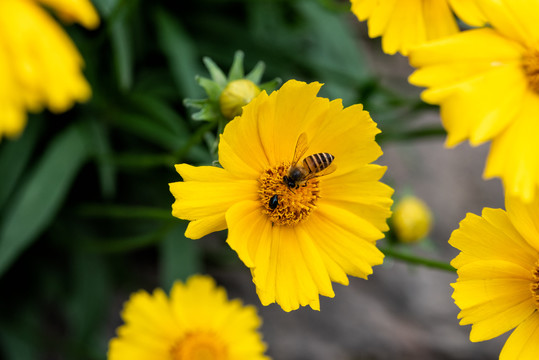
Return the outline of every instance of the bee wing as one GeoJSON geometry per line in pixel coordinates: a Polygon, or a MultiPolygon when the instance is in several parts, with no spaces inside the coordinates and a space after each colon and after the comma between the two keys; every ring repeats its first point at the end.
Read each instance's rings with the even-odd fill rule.
{"type": "Polygon", "coordinates": [[[318,172],[314,173],[310,173],[305,177],[304,181],[306,181],[310,179],[323,176],[328,175],[332,173],[337,170],[337,168],[335,164],[333,163],[326,168],[318,172]]]}
{"type": "Polygon", "coordinates": [[[292,162],[292,166],[295,166],[301,157],[304,155],[308,148],[308,143],[307,136],[305,132],[304,132],[300,134],[296,144],[293,158],[292,162]]]}

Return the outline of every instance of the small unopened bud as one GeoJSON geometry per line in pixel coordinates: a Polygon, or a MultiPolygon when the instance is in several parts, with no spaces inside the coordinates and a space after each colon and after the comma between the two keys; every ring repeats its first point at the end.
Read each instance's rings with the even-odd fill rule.
{"type": "Polygon", "coordinates": [[[427,236],[431,228],[432,222],[432,215],[428,206],[420,199],[414,196],[406,196],[397,203],[392,218],[392,224],[398,241],[405,243],[412,243],[420,240],[427,236]]]}
{"type": "Polygon", "coordinates": [[[260,91],[259,87],[251,81],[246,79],[240,79],[229,82],[221,94],[219,100],[221,112],[226,119],[230,120],[242,113],[242,107],[246,105],[261,92],[260,91]]]}

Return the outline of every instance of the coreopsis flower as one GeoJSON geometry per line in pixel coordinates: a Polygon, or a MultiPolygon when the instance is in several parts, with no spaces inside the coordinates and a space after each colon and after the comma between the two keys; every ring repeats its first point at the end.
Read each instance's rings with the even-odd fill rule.
{"type": "Polygon", "coordinates": [[[371,38],[382,36],[382,48],[385,53],[392,54],[399,52],[406,56],[410,49],[416,45],[457,33],[459,29],[453,11],[464,21],[471,26],[479,26],[484,23],[483,16],[473,1],[469,0],[409,0],[405,1],[391,0],[351,0],[351,9],[360,21],[368,20],[368,33],[371,38]]]}
{"type": "Polygon", "coordinates": [[[176,281],[171,290],[169,299],[162,289],[156,289],[152,294],[142,291],[133,294],[125,306],[121,316],[126,323],[117,329],[117,336],[109,342],[108,360],[201,360],[205,359],[220,360],[269,360],[264,354],[266,346],[257,330],[261,324],[261,320],[257,315],[255,307],[242,305],[240,300],[228,300],[225,289],[216,286],[215,281],[209,276],[196,275],[189,278],[185,285],[176,281]]]}
{"type": "Polygon", "coordinates": [[[412,84],[429,88],[422,93],[422,99],[428,103],[440,105],[442,122],[448,133],[446,146],[454,146],[467,139],[473,146],[492,141],[484,173],[485,178],[500,176],[508,194],[518,196],[527,202],[535,198],[539,181],[539,143],[535,138],[538,128],[537,115],[539,111],[539,35],[539,0],[509,1],[476,0],[492,27],[466,31],[448,38],[421,46],[410,54],[410,63],[418,68],[409,79],[412,84]]]}
{"type": "Polygon", "coordinates": [[[507,197],[506,202],[506,210],[485,208],[481,217],[469,213],[460,224],[460,228],[452,233],[449,243],[462,252],[450,263],[458,270],[459,277],[453,285],[454,290],[453,297],[456,304],[461,310],[458,316],[462,325],[472,324],[470,338],[472,342],[489,340],[515,328],[501,351],[500,360],[536,360],[538,355],[539,333],[539,248],[539,202],[536,198],[532,203],[524,203],[519,198],[507,197]]]}
{"type": "Polygon", "coordinates": [[[172,214],[178,218],[190,220],[186,233],[187,237],[197,239],[210,233],[228,228],[228,243],[251,270],[258,295],[263,305],[277,302],[286,312],[307,305],[319,310],[319,294],[334,297],[332,282],[348,285],[347,274],[363,278],[372,273],[372,266],[383,263],[383,254],[376,248],[376,240],[382,238],[387,228],[386,220],[390,215],[392,189],[379,181],[386,168],[372,163],[383,153],[374,139],[379,130],[360,104],[343,109],[341,100],[330,100],[316,96],[322,84],[311,84],[290,80],[268,96],[264,90],[244,108],[242,115],[229,122],[222,135],[219,146],[219,167],[206,166],[198,167],[182,164],[175,166],[184,181],[170,184],[170,189],[176,200],[172,207],[172,214]]]}
{"type": "Polygon", "coordinates": [[[39,3],[55,10],[59,17],[68,22],[77,21],[88,28],[95,28],[100,21],[96,12],[89,0],[0,0],[0,80],[0,137],[5,136],[14,137],[21,133],[26,123],[26,111],[35,112],[41,111],[45,107],[56,113],[65,111],[71,107],[75,101],[83,101],[89,98],[91,90],[81,71],[83,60],[72,41],[64,31],[39,3]]]}
{"type": "Polygon", "coordinates": [[[427,236],[432,226],[432,214],[426,203],[420,199],[414,196],[406,196],[397,202],[391,219],[392,227],[395,232],[397,240],[404,243],[411,243],[419,241],[427,236]]]}

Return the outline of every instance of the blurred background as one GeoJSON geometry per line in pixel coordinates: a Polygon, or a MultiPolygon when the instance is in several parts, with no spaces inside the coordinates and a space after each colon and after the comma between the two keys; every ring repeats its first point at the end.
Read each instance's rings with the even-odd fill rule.
{"type": "Polygon", "coordinates": [[[383,181],[396,189],[394,199],[413,193],[430,205],[434,218],[430,237],[415,245],[397,245],[384,240],[379,243],[403,253],[449,262],[457,253],[446,241],[467,212],[480,213],[483,207],[503,207],[503,192],[498,180],[484,181],[481,176],[488,147],[461,146],[446,150],[437,109],[419,101],[420,90],[406,83],[411,70],[405,57],[383,55],[378,39],[367,39],[366,24],[358,22],[345,0],[208,0],[188,1],[93,0],[101,16],[101,26],[93,32],[74,25],[66,28],[85,59],[85,74],[92,87],[93,99],[59,116],[45,112],[33,115],[19,140],[2,139],[0,149],[0,359],[106,359],[108,342],[122,322],[119,313],[129,294],[139,289],[169,288],[174,281],[198,272],[212,274],[231,296],[257,306],[264,323],[262,331],[273,359],[348,360],[373,359],[496,359],[506,337],[474,345],[468,340],[469,328],[459,326],[449,284],[457,279],[455,273],[412,265],[388,257],[367,281],[353,278],[348,288],[335,283],[335,299],[322,298],[320,313],[306,308],[286,314],[276,305],[261,307],[249,271],[225,243],[226,231],[195,241],[183,237],[186,223],[170,216],[173,199],[167,184],[180,179],[172,166],[177,163],[211,165],[210,135],[217,132],[215,124],[191,119],[192,111],[183,106],[183,98],[204,99],[205,94],[194,75],[210,76],[201,59],[206,55],[227,72],[237,50],[242,50],[247,73],[259,60],[267,64],[262,82],[276,78],[323,82],[320,97],[342,98],[345,106],[362,102],[383,132],[377,138],[385,154],[377,162],[389,168],[383,181]]]}

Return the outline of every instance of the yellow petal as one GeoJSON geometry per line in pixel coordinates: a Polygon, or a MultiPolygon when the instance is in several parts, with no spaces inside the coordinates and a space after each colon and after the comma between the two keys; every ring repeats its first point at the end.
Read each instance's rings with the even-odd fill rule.
{"type": "MultiPolygon", "coordinates": [[[[197,220],[190,221],[187,227],[185,232],[185,236],[190,239],[199,239],[210,233],[219,231],[223,230],[227,228],[227,224],[224,215],[220,213],[214,215],[206,216],[197,220]]],[[[177,217],[178,212],[173,211],[173,215],[177,217]]]]}
{"type": "MultiPolygon", "coordinates": [[[[539,197],[535,197],[531,203],[523,202],[520,198],[512,196],[506,196],[506,207],[509,218],[512,222],[517,230],[530,245],[537,251],[539,251],[539,197]]],[[[537,257],[539,258],[539,253],[537,257]]]]}
{"type": "Polygon", "coordinates": [[[260,237],[267,233],[271,225],[267,216],[262,213],[261,205],[259,201],[243,201],[232,206],[226,213],[226,220],[229,229],[227,242],[233,250],[237,252],[240,258],[246,266],[251,268],[255,266],[254,258],[256,254],[257,245],[260,237]]]}
{"type": "Polygon", "coordinates": [[[351,11],[357,16],[360,21],[366,20],[373,12],[376,6],[377,6],[378,0],[351,0],[351,11]]]}
{"type": "MultiPolygon", "coordinates": [[[[506,278],[489,279],[469,280],[464,279],[452,284],[454,290],[453,297],[457,306],[463,310],[475,307],[496,306],[501,307],[513,305],[507,300],[510,299],[516,303],[528,302],[529,306],[533,300],[529,289],[530,281],[526,279],[506,278]]],[[[463,324],[470,323],[465,321],[463,324]]]]}
{"type": "Polygon", "coordinates": [[[456,93],[444,100],[441,105],[441,115],[444,125],[448,131],[447,146],[453,146],[464,139],[469,137],[471,145],[476,146],[495,137],[513,121],[519,107],[514,105],[520,103],[527,90],[527,85],[520,68],[515,65],[507,65],[492,68],[488,71],[468,82],[464,82],[458,86],[456,93]],[[509,93],[505,90],[509,88],[513,90],[509,93]]]}
{"type": "Polygon", "coordinates": [[[510,39],[506,39],[493,29],[486,28],[466,31],[435,41],[430,42],[417,47],[410,53],[409,58],[410,64],[415,67],[423,67],[431,65],[446,64],[462,61],[477,61],[483,60],[502,63],[518,60],[525,50],[523,46],[515,42],[510,39]]]}
{"type": "Polygon", "coordinates": [[[370,164],[359,168],[352,172],[344,174],[335,173],[335,176],[321,177],[321,199],[319,200],[321,205],[326,203],[330,205],[339,207],[355,214],[366,220],[382,231],[388,231],[387,220],[391,215],[391,210],[393,189],[386,185],[378,181],[384,173],[386,168],[374,164],[370,164]]]}
{"type": "Polygon", "coordinates": [[[178,323],[174,320],[168,299],[162,290],[158,289],[151,295],[142,290],[133,294],[122,312],[122,317],[126,324],[118,329],[118,337],[111,341],[108,355],[109,359],[114,359],[121,360],[127,357],[139,360],[143,360],[145,356],[158,356],[164,358],[169,354],[170,348],[182,333],[178,323]]]}
{"type": "Polygon", "coordinates": [[[476,280],[493,279],[518,279],[530,282],[532,281],[532,274],[530,270],[527,266],[529,264],[523,264],[523,265],[502,260],[478,260],[462,266],[458,270],[459,280],[462,281],[476,280]]]}
{"type": "Polygon", "coordinates": [[[457,306],[462,309],[458,316],[461,320],[460,325],[473,324],[470,336],[471,341],[480,341],[487,340],[500,335],[512,329],[529,316],[535,309],[535,304],[529,290],[531,272],[516,265],[502,261],[476,261],[459,269],[459,279],[452,285],[454,289],[453,297],[457,306]]]}
{"type": "Polygon", "coordinates": [[[500,354],[500,360],[511,360],[515,359],[524,360],[536,360],[539,353],[539,313],[535,311],[535,313],[518,326],[508,339],[500,354]]]}
{"type": "Polygon", "coordinates": [[[460,228],[452,232],[449,243],[453,246],[462,251],[451,263],[457,269],[473,261],[482,260],[501,260],[511,262],[531,269],[537,260],[536,256],[536,252],[522,237],[513,226],[508,217],[506,212],[500,209],[493,209],[485,208],[483,210],[482,217],[472,214],[467,214],[466,218],[460,222],[460,228]]]}
{"type": "Polygon", "coordinates": [[[506,36],[523,44],[535,44],[533,39],[539,38],[539,29],[536,28],[539,21],[539,4],[537,1],[523,0],[499,1],[485,0],[477,0],[478,5],[492,26],[506,36]]]}
{"type": "Polygon", "coordinates": [[[381,2],[379,0],[376,8],[372,12],[368,21],[368,35],[372,38],[377,37],[383,35],[394,12],[395,7],[398,2],[397,0],[389,0],[381,2]]]}
{"type": "Polygon", "coordinates": [[[81,73],[82,59],[71,40],[46,11],[33,2],[25,1],[1,1],[0,6],[0,31],[3,35],[1,47],[8,55],[10,71],[17,85],[11,89],[29,111],[40,111],[46,105],[52,112],[62,112],[71,107],[74,101],[85,101],[90,97],[91,93],[90,87],[81,73]]]}
{"type": "Polygon", "coordinates": [[[89,0],[37,0],[40,2],[54,9],[64,21],[69,22],[77,21],[87,28],[92,29],[96,28],[99,24],[99,17],[95,9],[89,0]]]}
{"type": "MultiPolygon", "coordinates": [[[[520,303],[513,306],[504,311],[493,314],[493,316],[481,321],[472,324],[472,327],[470,335],[470,341],[475,342],[482,341],[494,338],[510,330],[527,318],[535,311],[535,308],[529,300],[524,302],[520,303]]],[[[508,298],[509,302],[512,299],[508,298]]]]}
{"type": "Polygon", "coordinates": [[[472,26],[478,27],[484,25],[486,19],[484,15],[479,8],[475,1],[465,0],[449,0],[450,5],[453,10],[460,19],[466,23],[472,26]]]}
{"type": "Polygon", "coordinates": [[[225,226],[225,213],[234,203],[246,200],[257,200],[258,183],[254,180],[238,180],[230,175],[226,170],[220,168],[207,166],[195,167],[185,164],[175,166],[177,170],[187,181],[168,184],[171,192],[175,198],[172,208],[172,215],[181,219],[195,220],[188,228],[186,235],[192,238],[198,238],[214,231],[222,230],[225,226]]]}
{"type": "MultiPolygon", "coordinates": [[[[301,289],[296,274],[296,265],[294,261],[298,257],[295,248],[297,245],[293,228],[280,226],[274,226],[271,230],[271,238],[267,239],[261,239],[255,260],[255,266],[253,270],[253,280],[257,288],[257,292],[263,305],[267,305],[271,303],[276,302],[287,312],[297,309],[301,305],[308,305],[308,302],[316,299],[306,299],[301,289]],[[269,258],[269,262],[260,258],[259,254],[269,258]]],[[[306,283],[302,286],[309,288],[311,294],[314,294],[313,290],[312,283],[306,283]]],[[[300,267],[305,264],[299,264],[300,267]]]]}
{"type": "Polygon", "coordinates": [[[458,32],[459,30],[453,14],[449,7],[448,0],[438,0],[436,1],[423,1],[423,15],[426,20],[425,22],[426,28],[426,40],[433,40],[448,36],[458,32]]]}
{"type": "Polygon", "coordinates": [[[0,79],[3,79],[0,83],[0,141],[3,135],[10,137],[15,137],[19,135],[25,127],[26,121],[26,113],[22,99],[19,94],[20,91],[13,75],[10,65],[10,61],[7,56],[6,52],[1,41],[0,42],[0,79]]]}
{"type": "MultiPolygon", "coordinates": [[[[317,129],[310,125],[314,123],[320,125],[328,121],[327,116],[330,100],[316,96],[323,84],[315,82],[309,84],[302,82],[291,80],[285,83],[278,91],[271,94],[268,106],[274,109],[274,111],[261,111],[259,119],[260,135],[268,156],[270,163],[274,164],[292,160],[296,144],[300,134],[306,132],[310,144],[317,129]]],[[[312,149],[308,149],[310,154],[312,149]]]]}
{"type": "Polygon", "coordinates": [[[539,95],[528,91],[521,101],[520,111],[514,116],[519,121],[514,121],[505,131],[493,140],[484,173],[484,177],[498,176],[502,178],[506,191],[510,195],[517,196],[529,203],[534,198],[539,181],[539,145],[534,136],[539,130],[539,124],[536,120],[536,116],[539,111],[539,95]]]}
{"type": "Polygon", "coordinates": [[[354,105],[343,109],[341,100],[336,100],[331,102],[324,122],[316,121],[310,123],[307,129],[307,134],[316,134],[309,137],[309,149],[307,154],[323,152],[331,153],[335,158],[333,162],[338,170],[330,176],[336,176],[340,173],[345,173],[354,169],[361,165],[370,163],[379,158],[382,154],[382,150],[374,140],[376,134],[381,133],[375,122],[370,117],[369,113],[363,110],[362,105],[354,105]]]}
{"type": "Polygon", "coordinates": [[[385,53],[389,54],[393,54],[398,51],[404,55],[408,54],[409,49],[419,44],[424,43],[427,39],[427,31],[426,26],[427,18],[423,15],[422,0],[412,0],[405,3],[401,1],[396,1],[382,39],[382,48],[385,53]]]}
{"type": "Polygon", "coordinates": [[[322,256],[325,262],[329,263],[328,270],[333,281],[339,282],[344,281],[338,268],[342,269],[346,273],[358,277],[365,278],[372,273],[372,266],[382,264],[384,255],[378,250],[373,242],[362,238],[358,234],[367,234],[371,232],[373,233],[368,235],[376,238],[378,230],[371,228],[369,230],[359,229],[363,221],[352,223],[344,221],[352,219],[345,210],[337,211],[338,215],[332,212],[338,209],[326,206],[323,213],[320,208],[313,214],[304,228],[314,241],[322,256]],[[344,215],[344,219],[339,217],[344,215]]]}

